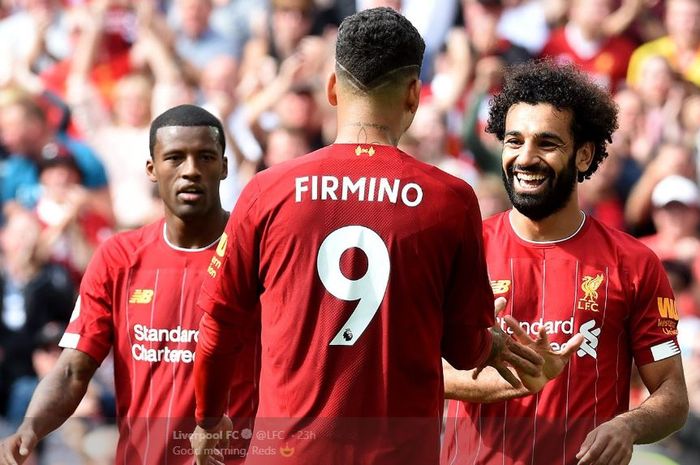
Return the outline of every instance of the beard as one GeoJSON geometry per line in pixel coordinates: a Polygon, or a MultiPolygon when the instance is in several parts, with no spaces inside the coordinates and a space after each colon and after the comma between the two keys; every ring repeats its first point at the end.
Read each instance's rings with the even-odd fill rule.
{"type": "Polygon", "coordinates": [[[576,166],[575,152],[570,157],[566,167],[558,174],[548,166],[543,164],[534,166],[525,167],[513,165],[502,171],[502,178],[509,198],[515,209],[532,220],[539,221],[563,209],[570,199],[577,181],[578,172],[576,166]],[[521,172],[544,175],[548,178],[544,182],[544,189],[538,193],[526,193],[516,192],[514,170],[516,169],[521,172]]]}

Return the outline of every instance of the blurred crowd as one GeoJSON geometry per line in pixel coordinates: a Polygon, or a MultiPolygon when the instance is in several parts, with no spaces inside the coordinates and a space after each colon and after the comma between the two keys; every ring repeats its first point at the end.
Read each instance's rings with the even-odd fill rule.
{"type": "MultiPolygon", "coordinates": [[[[413,125],[399,144],[402,149],[469,182],[475,188],[484,217],[510,208],[501,181],[500,143],[484,131],[491,95],[498,91],[508,66],[543,56],[579,65],[614,95],[619,108],[619,128],[610,143],[609,156],[595,175],[580,186],[586,213],[640,238],[661,257],[677,295],[681,320],[680,333],[692,413],[685,429],[648,452],[663,454],[681,464],[700,463],[700,175],[700,0],[99,0],[0,0],[0,373],[0,436],[20,421],[34,385],[56,360],[60,335],[70,317],[81,276],[95,248],[116,231],[138,227],[158,218],[163,210],[153,185],[145,175],[150,119],[181,102],[201,105],[225,121],[230,174],[221,186],[224,208],[231,210],[242,187],[258,171],[331,143],[335,136],[333,109],[325,100],[325,80],[332,68],[336,28],[344,17],[366,7],[389,6],[402,11],[414,24],[426,40],[422,101],[413,125]]],[[[110,366],[106,366],[88,394],[76,421],[58,432],[60,440],[46,442],[40,463],[111,463],[103,447],[91,447],[91,440],[114,441],[108,418],[115,416],[110,366]]]]}

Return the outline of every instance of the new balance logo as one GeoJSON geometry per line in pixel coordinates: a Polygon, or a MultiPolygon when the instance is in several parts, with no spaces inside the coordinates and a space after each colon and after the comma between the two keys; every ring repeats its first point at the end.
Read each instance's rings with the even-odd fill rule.
{"type": "Polygon", "coordinates": [[[135,289],[130,298],[129,301],[130,304],[147,304],[151,302],[154,294],[154,291],[151,289],[135,289]]]}
{"type": "Polygon", "coordinates": [[[599,341],[599,337],[601,332],[601,328],[595,328],[596,320],[591,320],[581,325],[579,331],[585,339],[577,352],[578,357],[583,357],[588,355],[597,360],[597,351],[596,351],[599,341]]]}

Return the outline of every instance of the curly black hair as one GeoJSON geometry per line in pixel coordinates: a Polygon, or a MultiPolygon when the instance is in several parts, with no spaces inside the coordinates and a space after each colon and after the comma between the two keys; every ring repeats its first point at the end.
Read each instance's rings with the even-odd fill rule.
{"type": "Polygon", "coordinates": [[[216,137],[221,149],[221,153],[224,154],[226,146],[224,130],[221,121],[216,117],[206,110],[196,105],[184,104],[170,108],[155,118],[151,124],[149,134],[149,149],[151,158],[153,158],[156,139],[157,130],[162,127],[179,126],[186,126],[190,127],[203,126],[209,127],[216,132],[216,137]]]}
{"type": "Polygon", "coordinates": [[[586,171],[577,173],[579,183],[590,177],[607,156],[606,144],[610,142],[612,135],[617,128],[617,107],[609,93],[591,81],[589,77],[572,65],[559,65],[550,60],[538,60],[515,66],[508,71],[503,89],[492,101],[486,131],[495,135],[502,143],[505,135],[505,124],[507,113],[512,106],[519,103],[535,104],[544,103],[549,104],[561,111],[570,110],[572,115],[571,128],[574,140],[574,150],[589,142],[594,144],[594,156],[591,164],[586,171]]]}
{"type": "Polygon", "coordinates": [[[345,73],[338,73],[348,77],[365,90],[370,90],[383,83],[390,73],[403,70],[419,74],[425,48],[425,43],[416,29],[407,19],[393,9],[382,7],[364,10],[348,17],[340,24],[336,45],[336,64],[345,73]]]}

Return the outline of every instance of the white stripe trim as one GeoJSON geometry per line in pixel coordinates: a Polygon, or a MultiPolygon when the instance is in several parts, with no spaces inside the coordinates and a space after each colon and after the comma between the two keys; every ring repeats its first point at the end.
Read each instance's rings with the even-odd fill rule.
{"type": "Polygon", "coordinates": [[[80,334],[74,333],[65,332],[62,337],[58,344],[60,347],[72,349],[76,349],[78,345],[80,338],[80,334]]]}
{"type": "Polygon", "coordinates": [[[675,340],[671,340],[651,347],[651,351],[654,361],[660,361],[671,357],[680,354],[680,350],[678,345],[675,340]]]}
{"type": "Polygon", "coordinates": [[[518,238],[528,243],[533,244],[546,245],[551,244],[555,244],[570,240],[578,234],[581,230],[586,222],[587,217],[584,211],[579,211],[582,215],[582,220],[578,228],[570,235],[564,238],[555,240],[547,241],[537,241],[529,240],[520,235],[514,226],[512,220],[512,209],[511,209],[508,216],[510,225],[512,230],[518,238]]]}
{"type": "Polygon", "coordinates": [[[458,456],[459,447],[458,432],[458,426],[459,428],[458,419],[458,414],[459,406],[460,402],[456,400],[449,400],[448,403],[447,414],[448,412],[448,421],[449,419],[450,408],[453,404],[455,406],[454,413],[453,435],[454,453],[449,465],[454,465],[455,462],[458,456]]]}
{"type": "MultiPolygon", "coordinates": [[[[144,459],[148,460],[150,449],[150,421],[149,419],[152,408],[153,395],[152,391],[153,383],[149,381],[149,399],[147,411],[150,414],[146,416],[146,442],[144,454],[144,459]]],[[[154,313],[156,301],[158,297],[158,286],[160,269],[157,269],[156,272],[154,286],[154,293],[151,305],[150,324],[151,329],[154,325],[154,313]]],[[[153,341],[149,341],[149,349],[153,350],[153,341]]],[[[154,368],[152,364],[150,368],[154,368]]]]}
{"type": "Polygon", "coordinates": [[[221,236],[218,237],[215,241],[208,245],[200,248],[185,248],[179,247],[171,243],[168,238],[166,233],[167,225],[164,221],[163,228],[163,237],[166,244],[171,248],[178,251],[185,252],[193,252],[191,253],[200,252],[209,249],[215,246],[220,240],[221,236]]]}
{"type": "MultiPolygon", "coordinates": [[[[131,435],[133,426],[131,422],[131,417],[133,405],[132,399],[130,399],[128,408],[124,415],[126,416],[128,432],[127,440],[124,443],[123,453],[124,465],[127,465],[127,456],[129,455],[131,435]]],[[[123,311],[125,316],[126,326],[126,333],[129,340],[129,346],[133,348],[133,342],[130,331],[129,306],[128,299],[125,298],[123,311]]],[[[136,381],[136,362],[132,357],[128,357],[132,370],[132,375],[129,381],[131,393],[134,393],[134,384],[136,381]]],[[[133,276],[133,269],[130,269],[128,274],[125,292],[128,294],[133,276]]],[[[115,376],[118,364],[114,363],[115,376]]],[[[117,411],[117,415],[119,415],[120,411],[117,411]]]]}

